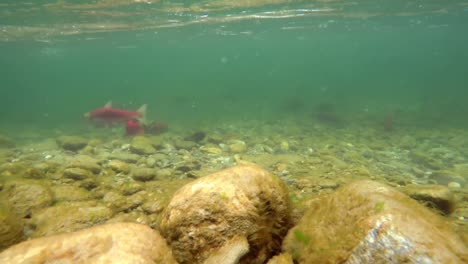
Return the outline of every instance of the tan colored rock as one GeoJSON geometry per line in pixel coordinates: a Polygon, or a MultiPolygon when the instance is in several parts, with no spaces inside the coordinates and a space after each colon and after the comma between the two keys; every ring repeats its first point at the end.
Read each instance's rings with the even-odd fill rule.
{"type": "Polygon", "coordinates": [[[181,263],[199,263],[226,252],[231,260],[240,258],[239,263],[263,263],[279,249],[282,238],[290,226],[290,207],[286,187],[280,179],[258,166],[250,164],[246,164],[233,167],[198,179],[184,186],[175,193],[171,201],[164,211],[160,226],[161,232],[173,249],[175,258],[181,263]],[[242,239],[234,239],[238,237],[247,238],[249,247],[248,254],[242,244],[242,239]]]}
{"type": "Polygon", "coordinates": [[[97,226],[72,233],[40,238],[24,242],[14,246],[0,253],[0,263],[5,264],[30,263],[84,263],[88,264],[107,263],[127,263],[150,264],[159,263],[176,264],[166,243],[159,233],[144,225],[129,223],[116,223],[97,226]]]}
{"type": "Polygon", "coordinates": [[[290,230],[283,243],[283,250],[291,255],[296,263],[345,263],[349,264],[368,263],[468,263],[468,250],[460,238],[451,228],[447,220],[431,211],[397,190],[380,183],[369,181],[357,181],[340,188],[335,192],[312,201],[310,207],[298,224],[290,230]]]}

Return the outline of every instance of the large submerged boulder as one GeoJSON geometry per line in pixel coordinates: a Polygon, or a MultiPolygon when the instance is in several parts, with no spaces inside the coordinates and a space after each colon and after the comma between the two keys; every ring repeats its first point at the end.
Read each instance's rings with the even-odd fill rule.
{"type": "Polygon", "coordinates": [[[86,263],[90,264],[97,263],[133,263],[146,264],[163,263],[171,264],[176,263],[173,258],[171,252],[166,243],[159,233],[144,225],[129,223],[116,223],[112,224],[101,225],[71,233],[39,238],[24,242],[11,247],[0,254],[0,263],[5,264],[30,263],[86,263]]]}
{"type": "Polygon", "coordinates": [[[334,193],[318,199],[312,202],[311,206],[297,225],[289,231],[283,243],[283,250],[292,255],[296,263],[346,263],[350,264],[361,263],[468,263],[468,252],[465,245],[442,216],[436,214],[427,208],[395,189],[374,181],[358,181],[345,186],[334,193]]]}
{"type": "Polygon", "coordinates": [[[281,241],[291,226],[290,207],[286,187],[281,180],[267,171],[253,164],[243,164],[198,179],[184,186],[176,192],[163,214],[160,226],[161,232],[173,249],[174,256],[179,263],[263,263],[270,257],[279,252],[281,241]]]}

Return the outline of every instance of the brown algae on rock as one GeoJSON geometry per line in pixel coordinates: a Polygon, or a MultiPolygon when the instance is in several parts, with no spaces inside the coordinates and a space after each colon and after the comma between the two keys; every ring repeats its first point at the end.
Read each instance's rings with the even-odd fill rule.
{"type": "MultiPolygon", "coordinates": [[[[221,250],[227,241],[237,236],[246,237],[249,245],[249,252],[240,258],[239,263],[262,263],[279,251],[282,238],[291,224],[288,195],[284,184],[276,177],[258,166],[249,164],[232,167],[198,179],[184,186],[176,192],[163,213],[160,227],[162,233],[172,248],[176,259],[181,263],[201,263],[213,256],[214,252],[221,250]]],[[[237,253],[241,254],[242,250],[237,253]]]]}
{"type": "Polygon", "coordinates": [[[463,242],[451,228],[447,221],[398,191],[381,183],[369,181],[358,181],[344,186],[334,193],[319,198],[314,201],[304,216],[296,226],[289,231],[287,236],[283,243],[283,250],[291,254],[297,263],[400,263],[404,260],[409,263],[464,263],[468,256],[468,250],[463,242]]]}

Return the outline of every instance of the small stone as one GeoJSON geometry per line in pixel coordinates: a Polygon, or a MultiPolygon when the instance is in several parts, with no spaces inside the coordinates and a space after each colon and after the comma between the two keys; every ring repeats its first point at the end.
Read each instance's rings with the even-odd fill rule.
{"type": "Polygon", "coordinates": [[[133,179],[140,181],[148,181],[153,180],[156,176],[156,172],[154,169],[146,168],[141,168],[137,167],[132,170],[132,175],[133,179]]]}
{"type": "Polygon", "coordinates": [[[280,150],[283,151],[288,151],[289,149],[289,143],[286,141],[281,141],[280,146],[280,150]]]}
{"type": "Polygon", "coordinates": [[[339,187],[339,183],[338,183],[335,181],[328,179],[321,179],[318,183],[319,187],[323,189],[335,189],[339,187]]]}
{"type": "Polygon", "coordinates": [[[82,180],[87,178],[90,177],[90,173],[87,170],[79,168],[68,168],[63,171],[63,176],[74,180],[82,180]]]}
{"type": "Polygon", "coordinates": [[[156,201],[152,200],[154,201],[148,201],[141,205],[141,207],[143,210],[145,212],[149,214],[160,213],[164,208],[161,204],[160,202],[156,201]]]}
{"type": "Polygon", "coordinates": [[[143,190],[143,186],[139,183],[135,182],[125,183],[121,188],[121,191],[123,195],[131,195],[140,191],[143,190]]]}
{"type": "Polygon", "coordinates": [[[242,153],[246,152],[247,148],[246,143],[244,141],[236,140],[229,144],[229,148],[230,152],[235,153],[242,153]]]}
{"type": "Polygon", "coordinates": [[[190,150],[198,145],[196,143],[192,141],[181,140],[177,140],[173,142],[175,143],[174,144],[177,149],[183,149],[190,150]]]}
{"type": "Polygon", "coordinates": [[[155,166],[156,164],[156,159],[155,159],[152,157],[148,157],[146,160],[146,165],[151,168],[155,166]]]}
{"type": "Polygon", "coordinates": [[[167,169],[161,169],[156,172],[158,178],[164,179],[168,179],[170,177],[175,173],[173,169],[169,168],[165,168],[167,169]]]}
{"type": "Polygon", "coordinates": [[[122,195],[116,192],[111,191],[106,193],[102,199],[107,205],[110,208],[115,212],[119,212],[123,211],[128,208],[126,198],[122,195]]]}
{"type": "Polygon", "coordinates": [[[129,209],[133,209],[139,206],[145,202],[145,192],[139,192],[127,197],[127,205],[129,209]]]}
{"type": "Polygon", "coordinates": [[[87,170],[93,173],[97,174],[101,171],[101,167],[98,160],[90,156],[86,155],[78,155],[73,158],[73,159],[69,160],[69,163],[67,164],[67,168],[79,168],[87,170]]]}
{"type": "Polygon", "coordinates": [[[98,184],[95,179],[91,178],[87,178],[89,179],[85,179],[79,182],[79,186],[89,191],[97,187],[98,185],[98,184]]]}
{"type": "Polygon", "coordinates": [[[199,142],[206,138],[206,133],[201,131],[198,131],[184,138],[184,140],[196,142],[199,142]]]}
{"type": "Polygon", "coordinates": [[[448,188],[452,189],[456,189],[461,188],[461,185],[457,182],[449,182],[448,184],[448,188]]]}
{"type": "Polygon", "coordinates": [[[200,146],[200,150],[206,153],[219,155],[222,154],[222,150],[220,148],[212,146],[202,146],[201,148],[200,146]]]}
{"type": "Polygon", "coordinates": [[[128,164],[126,162],[119,160],[111,160],[108,164],[109,168],[110,168],[114,171],[118,173],[125,173],[125,174],[129,173],[130,169],[128,164]]]}
{"type": "Polygon", "coordinates": [[[58,145],[64,149],[67,150],[73,151],[77,151],[83,148],[88,144],[88,140],[82,137],[78,136],[62,136],[57,139],[57,141],[58,145]]]}
{"type": "Polygon", "coordinates": [[[156,152],[155,148],[152,146],[152,142],[147,138],[142,136],[137,136],[132,139],[132,140],[130,148],[130,151],[136,154],[145,155],[147,155],[152,154],[156,152]]]}

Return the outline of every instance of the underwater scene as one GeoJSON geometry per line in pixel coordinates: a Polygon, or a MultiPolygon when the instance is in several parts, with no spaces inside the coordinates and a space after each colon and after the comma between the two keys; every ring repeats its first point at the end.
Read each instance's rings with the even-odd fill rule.
{"type": "Polygon", "coordinates": [[[468,263],[468,0],[441,1],[431,0],[394,1],[342,0],[94,0],[2,0],[0,10],[0,263],[255,263],[468,263]]]}

